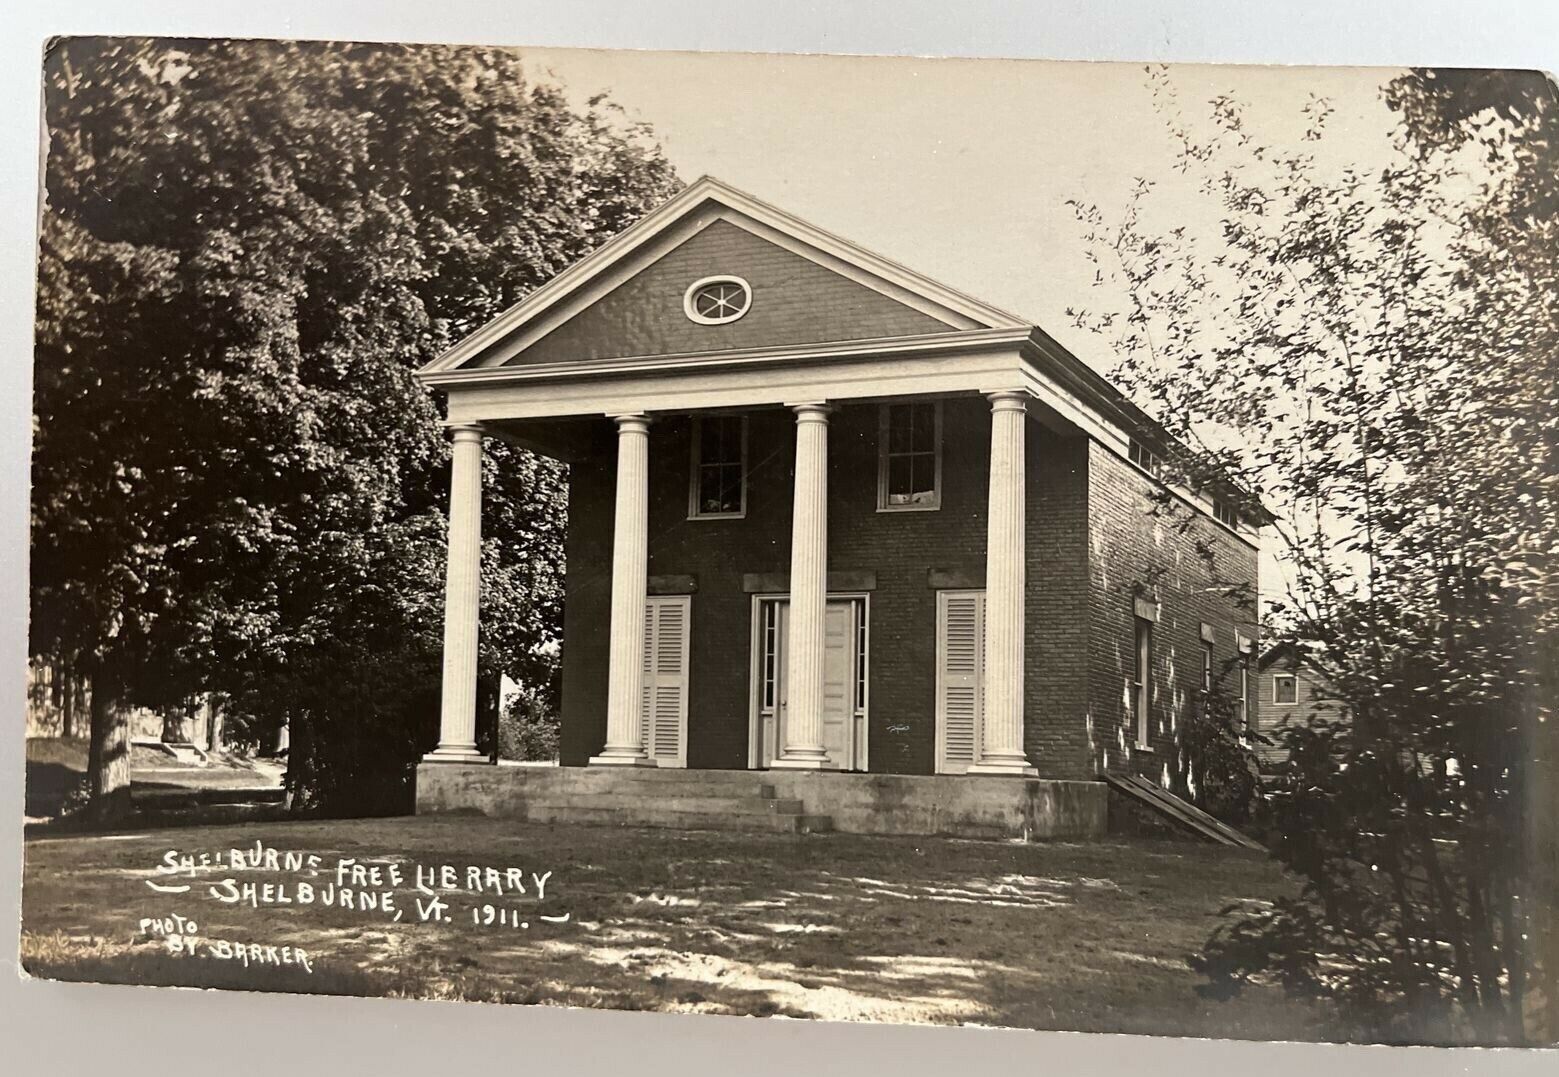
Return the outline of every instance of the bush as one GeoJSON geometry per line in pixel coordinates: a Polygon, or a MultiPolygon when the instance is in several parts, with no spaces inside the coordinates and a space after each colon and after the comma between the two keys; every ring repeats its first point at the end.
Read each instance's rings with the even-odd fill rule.
{"type": "Polygon", "coordinates": [[[1234,698],[1216,689],[1193,700],[1183,716],[1179,730],[1174,791],[1210,814],[1232,825],[1241,825],[1251,820],[1260,792],[1257,761],[1250,741],[1260,738],[1242,728],[1234,698]]]}
{"type": "Polygon", "coordinates": [[[550,693],[522,688],[502,711],[499,723],[499,755],[504,759],[536,762],[555,761],[559,758],[560,736],[560,716],[554,701],[548,698],[550,693]]]}

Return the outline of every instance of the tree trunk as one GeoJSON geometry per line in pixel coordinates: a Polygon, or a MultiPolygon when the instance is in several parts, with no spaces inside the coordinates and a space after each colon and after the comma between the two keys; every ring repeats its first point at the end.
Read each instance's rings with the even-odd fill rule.
{"type": "Polygon", "coordinates": [[[75,677],[71,668],[63,663],[54,666],[59,701],[61,721],[61,738],[73,740],[76,734],[74,718],[74,712],[76,704],[75,694],[75,677]]]}
{"type": "Polygon", "coordinates": [[[181,710],[171,710],[164,715],[161,742],[167,744],[194,744],[193,722],[187,706],[181,710]]]}
{"type": "Polygon", "coordinates": [[[207,696],[205,702],[207,726],[207,746],[210,753],[220,753],[223,749],[223,712],[215,696],[207,696]]]}
{"type": "Polygon", "coordinates": [[[123,684],[117,659],[111,656],[99,660],[91,676],[90,697],[90,739],[89,754],[90,808],[94,819],[100,822],[114,822],[127,818],[131,813],[130,749],[131,745],[130,713],[123,700],[123,684]]]}

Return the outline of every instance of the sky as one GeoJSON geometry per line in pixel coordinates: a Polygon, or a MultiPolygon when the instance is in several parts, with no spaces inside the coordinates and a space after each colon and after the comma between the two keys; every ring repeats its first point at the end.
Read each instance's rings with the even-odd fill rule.
{"type": "MultiPolygon", "coordinates": [[[[1068,308],[1108,308],[1119,302],[1108,281],[1097,285],[1071,199],[1099,205],[1107,223],[1117,220],[1139,178],[1153,182],[1158,225],[1183,225],[1203,242],[1218,242],[1217,208],[1176,166],[1178,149],[1141,64],[552,49],[529,49],[532,77],[560,83],[577,103],[604,92],[633,119],[649,123],[669,160],[685,181],[707,173],[834,233],[1040,326],[1103,374],[1115,363],[1103,339],[1073,325],[1068,308]]],[[[1380,88],[1397,72],[1389,69],[1175,65],[1167,73],[1181,114],[1205,123],[1211,98],[1230,93],[1248,106],[1249,130],[1277,148],[1300,146],[1306,104],[1317,95],[1334,107],[1316,157],[1325,167],[1375,169],[1392,157],[1394,117],[1384,104],[1380,88]]],[[[1271,595],[1286,575],[1265,542],[1260,569],[1264,594],[1271,595]]]]}

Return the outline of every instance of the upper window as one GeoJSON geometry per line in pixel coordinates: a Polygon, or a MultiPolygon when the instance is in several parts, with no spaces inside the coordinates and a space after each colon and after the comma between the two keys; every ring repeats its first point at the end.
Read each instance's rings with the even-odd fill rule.
{"type": "Polygon", "coordinates": [[[684,310],[688,318],[699,324],[714,325],[735,322],[750,310],[752,294],[749,284],[740,277],[730,276],[706,277],[693,283],[684,295],[684,310]]]}
{"type": "Polygon", "coordinates": [[[903,404],[881,405],[879,417],[879,439],[878,510],[932,510],[940,507],[942,407],[940,402],[920,402],[903,404]]]}
{"type": "Polygon", "coordinates": [[[1297,704],[1297,676],[1290,673],[1279,673],[1273,675],[1273,703],[1278,704],[1297,704]]]}
{"type": "Polygon", "coordinates": [[[745,512],[746,418],[742,415],[694,417],[692,429],[692,455],[689,517],[696,518],[741,517],[745,512]]]}
{"type": "Polygon", "coordinates": [[[1213,506],[1215,517],[1218,521],[1231,529],[1237,530],[1239,525],[1239,518],[1237,510],[1228,502],[1218,499],[1214,499],[1213,506]]]}
{"type": "Polygon", "coordinates": [[[1202,644],[1202,686],[1204,691],[1210,692],[1212,688],[1214,667],[1213,654],[1213,642],[1204,640],[1202,644]]]}
{"type": "Polygon", "coordinates": [[[1129,443],[1129,460],[1150,474],[1156,477],[1162,475],[1164,462],[1162,457],[1134,438],[1129,443]]]}

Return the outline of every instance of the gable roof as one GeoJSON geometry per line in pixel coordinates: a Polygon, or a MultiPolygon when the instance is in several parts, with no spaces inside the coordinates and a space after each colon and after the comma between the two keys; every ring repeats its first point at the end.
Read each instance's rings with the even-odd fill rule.
{"type": "Polygon", "coordinates": [[[613,270],[627,263],[636,263],[686,239],[677,228],[711,209],[724,219],[784,245],[799,254],[921,310],[954,329],[1025,328],[1031,323],[947,286],[819,228],[709,176],[704,176],[630,227],[425,365],[422,373],[447,372],[470,365],[484,365],[485,355],[508,340],[523,340],[533,328],[549,331],[566,319],[569,302],[611,280],[613,270]]]}

